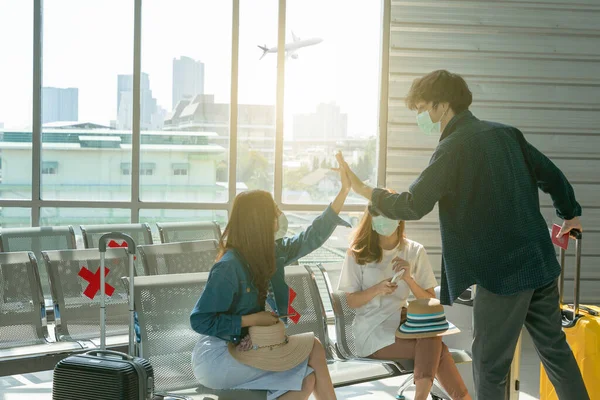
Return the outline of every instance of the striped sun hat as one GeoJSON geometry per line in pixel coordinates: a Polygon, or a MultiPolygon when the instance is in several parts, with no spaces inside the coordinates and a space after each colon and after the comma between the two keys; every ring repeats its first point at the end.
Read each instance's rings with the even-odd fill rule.
{"type": "Polygon", "coordinates": [[[399,327],[396,332],[396,337],[406,339],[410,339],[434,337],[459,333],[459,329],[451,323],[447,321],[443,307],[437,299],[432,298],[430,299],[418,299],[410,302],[407,311],[407,319],[399,327]]]}

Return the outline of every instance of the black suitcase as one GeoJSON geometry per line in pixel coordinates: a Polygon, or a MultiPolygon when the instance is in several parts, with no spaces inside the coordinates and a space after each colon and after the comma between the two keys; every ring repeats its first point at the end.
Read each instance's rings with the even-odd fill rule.
{"type": "Polygon", "coordinates": [[[143,400],[152,399],[154,392],[154,374],[150,362],[144,359],[133,356],[135,335],[134,329],[133,284],[134,272],[133,259],[136,248],[133,239],[128,235],[120,233],[109,233],[102,236],[99,241],[100,261],[100,285],[101,305],[100,309],[101,349],[89,351],[83,354],[71,356],[62,360],[56,365],[53,375],[53,400],[143,400]],[[130,313],[129,334],[129,354],[105,350],[106,337],[105,314],[105,293],[104,276],[106,245],[108,239],[120,239],[126,241],[128,245],[129,265],[129,309],[130,313]]]}

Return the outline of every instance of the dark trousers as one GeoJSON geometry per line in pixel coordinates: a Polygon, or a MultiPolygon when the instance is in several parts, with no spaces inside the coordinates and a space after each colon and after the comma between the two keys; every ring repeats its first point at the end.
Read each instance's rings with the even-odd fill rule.
{"type": "Polygon", "coordinates": [[[558,288],[556,280],[550,284],[535,290],[530,290],[507,296],[495,295],[478,285],[474,305],[474,336],[472,348],[473,372],[476,394],[478,400],[503,400],[505,396],[507,377],[520,333],[524,324],[529,332],[539,356],[551,382],[555,388],[560,400],[590,400],[578,366],[562,330],[558,288]]]}

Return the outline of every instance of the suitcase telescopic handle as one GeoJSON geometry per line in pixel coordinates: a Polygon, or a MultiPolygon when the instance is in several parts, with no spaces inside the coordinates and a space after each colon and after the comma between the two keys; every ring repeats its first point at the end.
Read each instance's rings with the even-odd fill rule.
{"type": "Polygon", "coordinates": [[[570,237],[577,240],[581,240],[582,238],[582,233],[580,230],[576,229],[572,229],[570,232],[570,237]]]}
{"type": "Polygon", "coordinates": [[[111,356],[122,359],[123,360],[131,361],[134,359],[133,357],[123,353],[109,350],[91,350],[84,353],[85,355],[100,356],[111,356]]]}
{"type": "Polygon", "coordinates": [[[105,283],[105,257],[107,249],[107,242],[111,239],[124,240],[127,244],[127,249],[129,265],[128,272],[130,281],[129,286],[129,292],[128,296],[129,300],[129,341],[128,350],[130,354],[134,354],[135,348],[135,331],[134,290],[133,281],[135,272],[134,267],[134,255],[136,252],[136,246],[133,238],[129,235],[119,232],[110,232],[102,235],[99,239],[98,244],[100,255],[100,262],[101,266],[100,279],[101,298],[100,305],[100,346],[103,351],[106,347],[106,322],[105,283]]]}
{"type": "Polygon", "coordinates": [[[127,251],[131,254],[135,254],[136,250],[135,242],[131,236],[120,232],[111,232],[105,234],[100,237],[98,246],[101,253],[105,253],[107,249],[107,244],[108,240],[113,239],[117,239],[125,241],[127,244],[127,251]]]}
{"type": "MultiPolygon", "coordinates": [[[[581,247],[582,233],[579,229],[574,229],[569,232],[569,238],[575,239],[576,243],[575,278],[574,276],[574,298],[572,318],[570,322],[573,324],[577,317],[579,311],[580,295],[580,286],[581,264],[581,255],[582,251],[581,247]]],[[[559,285],[560,295],[560,304],[563,305],[564,282],[565,268],[565,257],[566,253],[564,249],[561,247],[559,252],[560,258],[561,272],[559,285]]]]}

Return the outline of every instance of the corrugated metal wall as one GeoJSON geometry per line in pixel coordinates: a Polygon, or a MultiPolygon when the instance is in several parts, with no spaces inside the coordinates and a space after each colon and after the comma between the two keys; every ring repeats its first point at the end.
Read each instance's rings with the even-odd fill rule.
{"type": "MultiPolygon", "coordinates": [[[[525,133],[527,140],[551,158],[563,171],[574,186],[578,200],[584,208],[584,235],[582,270],[582,302],[600,303],[600,0],[560,1],[556,0],[504,1],[437,1],[392,1],[390,51],[389,115],[386,184],[396,190],[404,190],[426,166],[438,139],[420,134],[416,126],[414,113],[404,107],[404,98],[413,79],[437,69],[445,69],[461,74],[467,81],[475,98],[471,109],[477,117],[516,126],[525,133]]],[[[439,277],[441,246],[436,209],[421,221],[408,224],[408,236],[426,246],[439,277]]],[[[549,224],[561,222],[555,216],[550,197],[541,193],[542,211],[549,224]]],[[[565,285],[566,299],[572,299],[573,269],[569,269],[565,285]]],[[[573,265],[574,258],[568,256],[567,261],[573,265]]]]}

